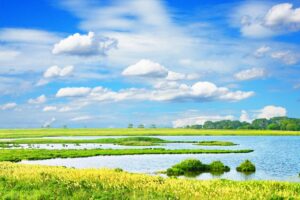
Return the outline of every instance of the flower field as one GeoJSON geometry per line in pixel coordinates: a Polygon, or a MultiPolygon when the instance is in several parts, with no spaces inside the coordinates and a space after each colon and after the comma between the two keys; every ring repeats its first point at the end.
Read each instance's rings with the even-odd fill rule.
{"type": "Polygon", "coordinates": [[[224,180],[211,180],[205,181],[170,178],[163,178],[158,176],[154,176],[139,174],[133,174],[111,169],[73,169],[61,167],[54,167],[18,164],[7,162],[0,162],[0,196],[4,199],[101,199],[192,199],[217,199],[227,200],[238,199],[300,199],[300,183],[277,182],[271,181],[243,181],[243,182],[224,180]]]}

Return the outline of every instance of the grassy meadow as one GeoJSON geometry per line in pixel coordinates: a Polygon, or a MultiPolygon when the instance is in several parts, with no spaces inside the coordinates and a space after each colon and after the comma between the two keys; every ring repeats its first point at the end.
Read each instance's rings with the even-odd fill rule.
{"type": "Polygon", "coordinates": [[[172,200],[176,200],[180,199],[185,200],[212,199],[216,200],[249,199],[261,200],[270,199],[300,199],[300,183],[277,182],[271,181],[243,181],[243,182],[224,180],[210,180],[204,181],[173,178],[163,178],[158,176],[154,176],[139,174],[134,174],[111,169],[73,169],[61,167],[55,167],[32,165],[18,164],[14,164],[7,162],[2,162],[0,165],[0,196],[4,199],[71,199],[75,200],[90,199],[122,199],[127,200],[154,199],[163,200],[167,199],[172,200]]]}
{"type": "MultiPolygon", "coordinates": [[[[160,148],[150,149],[61,149],[55,150],[43,149],[0,149],[0,198],[5,199],[125,199],[167,199],[171,200],[184,199],[214,199],[218,200],[245,199],[300,199],[300,183],[294,183],[278,181],[233,181],[220,179],[216,180],[193,180],[173,177],[169,178],[131,173],[113,169],[75,169],[63,167],[54,167],[13,163],[23,160],[39,160],[55,158],[64,158],[87,157],[93,156],[159,154],[188,154],[249,153],[254,150],[249,149],[231,150],[209,149],[202,149],[199,145],[199,149],[178,149],[172,150],[160,148]]],[[[6,141],[2,140],[0,144],[4,148],[8,145],[31,144],[59,144],[106,143],[132,146],[155,145],[160,145],[171,141],[150,137],[146,138],[141,136],[158,136],[213,135],[219,136],[228,135],[255,135],[259,136],[276,135],[300,135],[300,132],[294,131],[223,130],[165,129],[23,129],[9,130],[1,129],[0,138],[12,138],[17,140],[6,141]],[[127,138],[80,139],[42,138],[55,136],[137,136],[131,139],[127,138]]],[[[219,146],[234,145],[225,141],[207,141],[202,145],[215,145],[219,146]]]]}
{"type": "Polygon", "coordinates": [[[0,150],[0,161],[8,161],[17,162],[23,160],[39,160],[55,158],[70,158],[85,157],[98,156],[103,155],[101,156],[120,155],[132,155],[155,154],[207,154],[240,153],[249,153],[254,151],[250,149],[234,150],[230,150],[208,149],[178,149],[172,150],[160,148],[151,149],[147,149],[63,149],[59,150],[37,149],[4,149],[0,150]]]}
{"type": "Polygon", "coordinates": [[[0,129],[0,138],[20,138],[43,137],[68,136],[182,136],[187,135],[194,136],[201,135],[206,136],[204,135],[222,136],[226,135],[230,136],[234,135],[247,136],[251,135],[258,136],[281,135],[300,135],[300,131],[291,131],[269,130],[215,130],[191,129],[187,129],[159,128],[152,129],[148,128],[123,128],[117,129],[118,128],[95,129],[86,128],[78,129],[60,129],[52,128],[50,129],[0,129]]]}

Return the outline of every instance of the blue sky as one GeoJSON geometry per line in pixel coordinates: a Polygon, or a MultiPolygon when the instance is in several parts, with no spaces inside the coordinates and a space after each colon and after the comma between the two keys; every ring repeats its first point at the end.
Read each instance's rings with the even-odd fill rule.
{"type": "Polygon", "coordinates": [[[248,121],[258,118],[270,118],[276,116],[300,117],[299,101],[300,75],[300,46],[300,1],[245,1],[193,0],[189,1],[179,0],[124,1],[118,0],[97,0],[93,1],[75,0],[40,0],[24,4],[22,0],[0,0],[0,128],[26,128],[47,126],[58,127],[65,125],[72,127],[126,127],[128,123],[149,125],[154,124],[161,127],[177,127],[193,124],[201,124],[208,120],[216,121],[224,119],[248,121]]]}

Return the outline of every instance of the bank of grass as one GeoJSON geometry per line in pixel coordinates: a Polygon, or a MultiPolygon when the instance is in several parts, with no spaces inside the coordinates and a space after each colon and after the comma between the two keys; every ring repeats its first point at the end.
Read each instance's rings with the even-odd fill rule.
{"type": "Polygon", "coordinates": [[[201,142],[197,142],[196,145],[205,146],[233,146],[238,145],[234,143],[229,141],[199,141],[201,142]]]}
{"type": "Polygon", "coordinates": [[[0,141],[0,146],[1,148],[1,144],[15,144],[13,145],[20,144],[85,144],[89,143],[106,144],[115,144],[129,146],[152,146],[159,145],[162,143],[167,143],[171,142],[180,143],[185,143],[187,142],[173,141],[169,141],[158,138],[150,137],[144,137],[138,136],[140,137],[132,137],[116,138],[112,138],[90,139],[62,139],[40,138],[35,138],[21,139],[17,139],[9,141],[0,141]]]}
{"type": "Polygon", "coordinates": [[[0,150],[0,161],[8,161],[17,162],[23,160],[38,160],[56,158],[66,158],[85,157],[105,155],[109,156],[110,155],[131,155],[154,154],[212,154],[235,153],[249,153],[254,150],[243,149],[245,150],[222,150],[200,149],[180,149],[172,150],[160,148],[155,148],[151,149],[147,149],[67,149],[69,150],[63,149],[59,150],[37,149],[4,149],[0,150]]]}
{"type": "Polygon", "coordinates": [[[300,199],[300,183],[295,183],[268,181],[240,181],[218,180],[207,180],[203,181],[183,179],[165,178],[141,174],[134,174],[118,170],[100,169],[73,169],[61,167],[54,167],[33,165],[15,164],[3,162],[0,165],[0,195],[2,199],[71,199],[75,200],[90,199],[113,199],[136,200],[144,199],[147,200],[153,199],[160,200],[175,200],[179,199],[186,200],[206,199],[223,200],[235,200],[254,199],[258,200],[273,199],[300,199]]]}
{"type": "Polygon", "coordinates": [[[275,135],[300,135],[300,131],[290,131],[268,130],[209,130],[183,129],[175,129],[171,128],[157,129],[142,129],[135,128],[131,129],[127,128],[119,129],[114,128],[100,129],[58,129],[52,128],[54,129],[0,129],[0,138],[19,138],[42,137],[67,136],[147,136],[163,136],[161,135],[170,136],[178,136],[189,135],[193,136],[200,135],[213,135],[217,136],[230,135],[238,135],[245,136],[254,135],[258,136],[275,135]]]}

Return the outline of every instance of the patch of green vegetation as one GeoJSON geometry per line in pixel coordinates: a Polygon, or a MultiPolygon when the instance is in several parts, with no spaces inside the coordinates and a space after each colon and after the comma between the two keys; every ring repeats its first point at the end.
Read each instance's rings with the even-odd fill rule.
{"type": "Polygon", "coordinates": [[[147,149],[63,149],[59,150],[39,149],[4,149],[0,151],[0,161],[8,161],[17,162],[23,160],[38,160],[56,158],[68,158],[83,157],[87,157],[105,155],[130,155],[153,154],[212,154],[235,153],[249,153],[254,151],[252,150],[222,150],[200,149],[180,149],[172,150],[160,148],[153,149],[149,148],[147,149]]]}
{"type": "Polygon", "coordinates": [[[243,136],[254,135],[258,136],[275,135],[300,135],[300,131],[273,130],[217,130],[209,129],[211,130],[203,129],[195,129],[173,128],[157,128],[153,129],[149,128],[145,128],[141,129],[137,128],[127,128],[119,129],[115,128],[97,129],[91,129],[87,128],[79,129],[60,129],[53,128],[49,129],[0,129],[0,138],[31,138],[46,137],[69,136],[164,136],[162,135],[169,136],[200,135],[239,135],[243,136]]]}
{"type": "Polygon", "coordinates": [[[238,145],[234,143],[229,141],[201,141],[197,143],[196,144],[196,145],[207,146],[233,146],[238,145]]]}
{"type": "Polygon", "coordinates": [[[224,165],[221,161],[215,161],[210,164],[203,164],[200,160],[194,159],[186,159],[179,163],[175,165],[174,165],[170,168],[168,168],[166,172],[168,176],[179,176],[183,175],[188,176],[196,176],[200,174],[201,173],[207,172],[216,173],[222,173],[230,171],[230,169],[229,167],[224,165]]]}
{"type": "Polygon", "coordinates": [[[70,199],[74,200],[91,199],[101,199],[106,200],[111,199],[138,200],[142,199],[169,200],[181,199],[186,200],[213,199],[214,200],[239,200],[254,199],[252,200],[273,199],[300,199],[300,183],[292,183],[276,181],[241,181],[219,180],[192,180],[186,179],[164,178],[158,176],[154,176],[124,172],[106,169],[74,169],[62,167],[54,167],[38,165],[30,165],[0,162],[0,193],[1,199],[70,199]]]}
{"type": "MultiPolygon", "coordinates": [[[[150,137],[127,137],[123,138],[110,138],[92,139],[88,140],[84,139],[78,140],[79,139],[72,140],[74,139],[38,139],[40,138],[34,139],[18,139],[10,141],[0,141],[0,144],[50,144],[48,143],[55,144],[61,144],[64,146],[62,147],[67,147],[67,144],[84,144],[88,143],[107,144],[113,144],[131,146],[155,146],[160,144],[161,143],[165,143],[172,142],[174,141],[169,141],[158,138],[150,137]]],[[[180,141],[175,141],[175,143],[180,143],[180,141]]]]}
{"type": "Polygon", "coordinates": [[[0,143],[0,148],[10,148],[15,147],[13,148],[22,147],[18,144],[10,144],[4,143],[0,143]]]}
{"type": "Polygon", "coordinates": [[[251,161],[247,160],[244,161],[244,162],[239,165],[241,166],[239,166],[235,169],[239,172],[251,173],[256,171],[256,167],[255,166],[251,161]]]}

